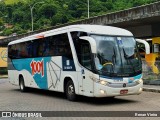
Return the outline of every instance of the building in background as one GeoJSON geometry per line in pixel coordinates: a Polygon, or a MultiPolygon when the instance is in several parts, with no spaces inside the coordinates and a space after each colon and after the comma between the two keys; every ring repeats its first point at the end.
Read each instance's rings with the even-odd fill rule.
{"type": "Polygon", "coordinates": [[[7,48],[5,47],[0,47],[0,68],[4,68],[5,67],[6,69],[7,65],[7,48]]]}

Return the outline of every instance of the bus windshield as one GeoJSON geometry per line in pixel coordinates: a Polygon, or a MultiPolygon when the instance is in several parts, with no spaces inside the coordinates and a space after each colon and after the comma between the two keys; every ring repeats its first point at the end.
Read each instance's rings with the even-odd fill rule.
{"type": "Polygon", "coordinates": [[[94,38],[97,44],[97,52],[94,59],[95,63],[96,69],[100,75],[105,76],[116,77],[120,77],[124,76],[125,77],[137,75],[141,73],[142,71],[142,65],[138,51],[135,39],[133,37],[123,36],[119,37],[115,36],[95,35],[91,35],[92,38],[94,38]]]}

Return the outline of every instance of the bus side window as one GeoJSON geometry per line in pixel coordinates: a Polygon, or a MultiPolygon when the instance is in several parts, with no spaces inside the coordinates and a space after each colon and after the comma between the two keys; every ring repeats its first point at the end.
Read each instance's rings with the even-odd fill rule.
{"type": "Polygon", "coordinates": [[[9,58],[14,59],[19,59],[23,58],[28,57],[28,54],[26,49],[25,51],[26,45],[26,43],[20,43],[18,44],[9,46],[9,58]]]}
{"type": "Polygon", "coordinates": [[[29,41],[28,43],[27,41],[26,48],[28,54],[28,57],[36,57],[34,56],[33,55],[33,41],[29,41]]]}
{"type": "Polygon", "coordinates": [[[48,48],[49,46],[49,51],[48,56],[55,56],[56,55],[55,52],[55,46],[56,48],[55,44],[55,40],[54,36],[50,36],[46,38],[48,40],[49,44],[48,48]]]}
{"type": "Polygon", "coordinates": [[[80,40],[81,44],[80,45],[80,49],[78,54],[77,52],[78,56],[78,59],[81,65],[85,67],[86,68],[90,69],[91,71],[92,67],[91,53],[91,49],[90,44],[89,42],[84,40],[80,40]]]}
{"type": "Polygon", "coordinates": [[[39,42],[38,51],[38,57],[42,57],[44,53],[44,51],[45,43],[42,41],[39,42]]]}
{"type": "Polygon", "coordinates": [[[81,36],[87,36],[89,35],[85,32],[75,31],[73,32],[71,32],[72,39],[74,44],[77,55],[78,56],[79,51],[80,53],[79,48],[80,43],[79,38],[81,36]]]}
{"type": "Polygon", "coordinates": [[[16,57],[16,53],[14,49],[14,46],[16,45],[10,45],[8,48],[8,57],[11,59],[15,59],[16,57]]]}
{"type": "Polygon", "coordinates": [[[31,53],[28,55],[31,57],[38,57],[38,50],[39,42],[35,40],[33,41],[31,41],[29,45],[29,51],[27,52],[31,53]]]}
{"type": "Polygon", "coordinates": [[[24,43],[20,43],[19,46],[20,50],[19,48],[19,57],[21,58],[25,58],[30,57],[28,55],[27,48],[26,50],[27,43],[25,41],[24,43]]]}
{"type": "Polygon", "coordinates": [[[71,49],[68,37],[68,36],[65,32],[65,34],[62,35],[62,33],[60,37],[61,41],[61,45],[62,51],[61,55],[66,57],[71,60],[73,60],[71,49]]]}
{"type": "Polygon", "coordinates": [[[87,36],[89,35],[85,32],[75,31],[73,32],[71,32],[72,40],[73,38],[73,43],[76,44],[77,40],[78,42],[79,37],[83,36],[87,36]]]}
{"type": "Polygon", "coordinates": [[[75,47],[79,63],[86,68],[91,70],[92,68],[91,52],[91,47],[89,42],[84,40],[79,39],[80,36],[87,36],[89,35],[85,32],[82,32],[76,31],[75,32],[71,32],[72,39],[75,47]]]}
{"type": "Polygon", "coordinates": [[[18,59],[19,57],[19,53],[17,44],[13,44],[15,45],[12,45],[12,53],[10,54],[14,54],[12,56],[13,59],[18,59]]]}
{"type": "Polygon", "coordinates": [[[73,60],[71,49],[67,33],[62,33],[64,34],[61,34],[53,36],[48,37],[49,43],[49,55],[52,56],[64,56],[72,60],[73,60]]]}
{"type": "Polygon", "coordinates": [[[37,57],[44,57],[49,55],[49,51],[48,40],[49,42],[48,38],[41,38],[37,40],[36,41],[33,45],[34,45],[35,51],[34,49],[35,55],[37,52],[37,57]],[[36,50],[37,50],[37,51],[36,52],[36,50]]]}

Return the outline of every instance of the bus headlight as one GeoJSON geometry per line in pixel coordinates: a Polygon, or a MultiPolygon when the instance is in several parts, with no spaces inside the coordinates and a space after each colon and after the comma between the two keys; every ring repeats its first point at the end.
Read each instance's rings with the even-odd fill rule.
{"type": "Polygon", "coordinates": [[[142,79],[142,78],[138,80],[137,79],[136,83],[139,84],[144,81],[142,79]]]}
{"type": "Polygon", "coordinates": [[[100,85],[105,85],[105,86],[109,83],[107,81],[96,79],[98,78],[92,77],[90,76],[91,79],[97,83],[102,84],[100,85]]]}
{"type": "Polygon", "coordinates": [[[106,85],[105,86],[109,83],[107,81],[101,80],[98,82],[102,85],[106,85]]]}

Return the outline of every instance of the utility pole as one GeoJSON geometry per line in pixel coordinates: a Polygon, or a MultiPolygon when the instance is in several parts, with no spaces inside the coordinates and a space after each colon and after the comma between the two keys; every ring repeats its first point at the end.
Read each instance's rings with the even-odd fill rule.
{"type": "Polygon", "coordinates": [[[89,0],[88,1],[88,19],[90,17],[89,14],[89,0]]]}
{"type": "Polygon", "coordinates": [[[30,6],[31,18],[32,30],[33,31],[34,30],[33,21],[34,23],[33,18],[33,9],[35,6],[36,5],[41,3],[45,3],[43,2],[38,2],[34,4],[31,6],[32,5],[28,5],[30,6]]]}

